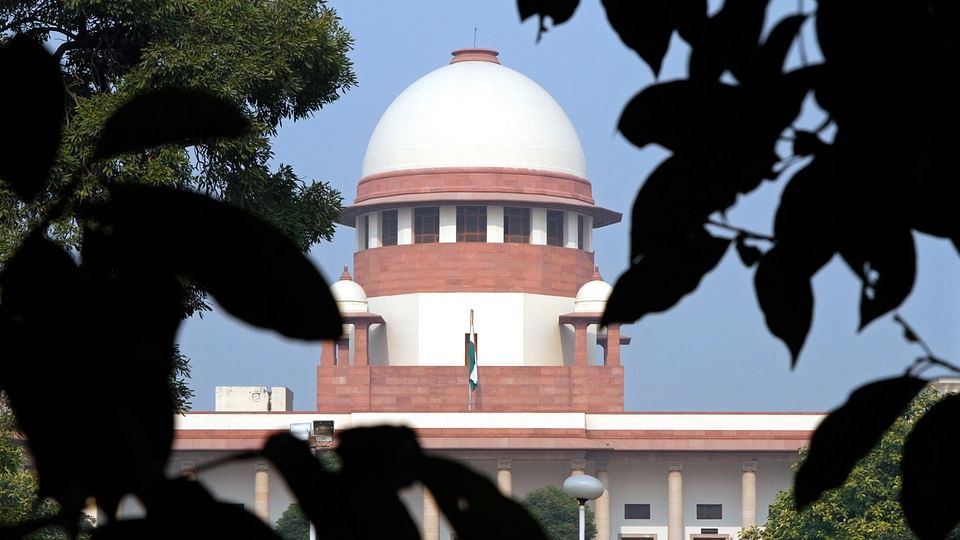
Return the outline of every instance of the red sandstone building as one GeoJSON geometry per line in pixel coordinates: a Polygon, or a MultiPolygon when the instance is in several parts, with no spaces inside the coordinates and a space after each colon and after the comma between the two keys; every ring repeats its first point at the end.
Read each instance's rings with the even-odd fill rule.
{"type": "MultiPolygon", "coordinates": [[[[269,433],[326,422],[336,431],[376,423],[403,423],[416,429],[424,447],[464,461],[489,475],[503,492],[516,496],[548,484],[559,485],[569,474],[590,473],[602,480],[608,491],[594,503],[599,539],[638,538],[662,540],[735,538],[739,529],[763,523],[774,494],[790,485],[790,465],[822,416],[802,414],[626,414],[620,348],[630,343],[617,326],[597,327],[610,291],[594,264],[592,229],[620,222],[620,214],[595,204],[578,135],[560,106],[535,82],[500,64],[495,50],[455,50],[452,61],[411,84],[386,110],[370,139],[354,203],[344,209],[339,222],[357,229],[353,276],[347,269],[331,288],[346,323],[342,340],[324,344],[317,372],[316,411],[293,413],[272,401],[268,389],[248,391],[260,395],[264,412],[195,413],[179,420],[176,446],[178,467],[189,468],[229,451],[258,447],[269,433]],[[472,313],[479,361],[479,386],[471,395],[465,358],[472,313]]],[[[291,497],[265,465],[254,464],[200,475],[220,494],[248,504],[263,518],[275,522],[291,497]]],[[[404,495],[427,540],[452,539],[429,494],[418,486],[404,495]]]]}

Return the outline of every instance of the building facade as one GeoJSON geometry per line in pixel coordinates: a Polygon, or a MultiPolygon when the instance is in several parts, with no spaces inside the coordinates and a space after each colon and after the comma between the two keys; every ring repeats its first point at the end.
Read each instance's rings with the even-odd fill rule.
{"type": "MultiPolygon", "coordinates": [[[[559,485],[571,474],[591,474],[603,481],[607,492],[593,503],[599,539],[693,540],[736,537],[741,528],[762,524],[775,494],[790,485],[790,467],[822,416],[814,414],[704,413],[624,413],[624,382],[620,351],[631,342],[616,325],[598,326],[610,289],[594,263],[592,230],[619,222],[621,214],[596,205],[577,133],[558,103],[534,81],[500,64],[497,51],[486,49],[455,50],[451,62],[414,82],[389,106],[371,136],[354,202],[342,211],[340,222],[356,229],[355,263],[330,287],[345,321],[343,338],[324,344],[317,368],[316,409],[305,413],[276,408],[193,413],[178,419],[173,471],[188,471],[227,452],[256,448],[272,433],[321,424],[337,431],[370,424],[405,424],[416,430],[424,448],[459,460],[488,475],[506,495],[518,497],[545,485],[559,485]],[[479,386],[469,390],[467,360],[471,339],[477,351],[479,386]]],[[[288,491],[265,464],[250,463],[206,471],[199,477],[222,497],[243,503],[272,523],[291,501],[288,491]]],[[[454,538],[428,493],[416,486],[403,495],[426,540],[454,538]]]]}

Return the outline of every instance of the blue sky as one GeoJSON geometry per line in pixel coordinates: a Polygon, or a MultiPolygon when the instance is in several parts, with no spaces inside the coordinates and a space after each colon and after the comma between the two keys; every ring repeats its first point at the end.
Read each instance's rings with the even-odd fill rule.
{"type": "MultiPolygon", "coordinates": [[[[353,200],[367,141],[380,115],[397,95],[417,78],[447,63],[451,49],[472,46],[475,26],[478,46],[499,49],[502,63],[527,75],[550,92],[566,111],[581,137],[597,203],[625,214],[624,222],[595,231],[596,258],[605,279],[612,283],[628,264],[629,215],[633,199],[644,178],[667,154],[659,148],[636,149],[616,133],[615,125],[624,104],[639,90],[655,81],[652,74],[633,52],[624,47],[609,26],[598,0],[584,0],[571,22],[551,30],[536,44],[536,21],[519,22],[514,0],[408,0],[402,1],[345,0],[330,1],[357,42],[351,55],[360,85],[306,121],[284,123],[274,143],[275,161],[290,164],[306,179],[327,179],[344,194],[345,204],[353,200]]],[[[791,371],[787,349],[767,332],[752,289],[753,270],[744,268],[732,250],[696,291],[667,313],[650,316],[623,330],[633,341],[624,351],[627,411],[822,411],[839,405],[854,387],[867,380],[901,373],[921,351],[905,342],[889,315],[857,334],[859,283],[838,258],[814,278],[816,301],[813,327],[796,369],[791,371]]],[[[192,358],[195,410],[211,410],[215,385],[287,386],[294,391],[296,409],[311,410],[315,403],[314,369],[319,357],[320,345],[291,342],[244,325],[218,309],[186,323],[180,335],[182,350],[192,358]]],[[[919,269],[916,286],[900,312],[941,357],[959,360],[960,260],[952,246],[941,240],[918,236],[919,269]]],[[[769,183],[741,200],[728,215],[731,224],[768,232],[783,182],[769,183]]],[[[354,229],[339,227],[334,241],[315,247],[309,255],[329,279],[336,279],[344,264],[352,264],[354,229]]],[[[685,49],[675,38],[660,80],[684,76],[685,49]]]]}

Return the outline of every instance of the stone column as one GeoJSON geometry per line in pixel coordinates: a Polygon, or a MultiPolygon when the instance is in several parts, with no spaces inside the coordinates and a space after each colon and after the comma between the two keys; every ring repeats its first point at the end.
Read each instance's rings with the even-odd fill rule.
{"type": "Polygon", "coordinates": [[[609,366],[619,366],[621,362],[620,355],[620,324],[611,324],[607,326],[607,335],[606,346],[604,351],[605,355],[604,361],[604,365],[609,366]]]}
{"type": "Polygon", "coordinates": [[[336,358],[336,341],[332,340],[322,341],[322,347],[320,361],[320,366],[332,366],[336,364],[335,356],[336,358]]]}
{"type": "Polygon", "coordinates": [[[574,365],[580,366],[584,366],[588,365],[587,338],[587,324],[579,322],[573,323],[575,334],[575,342],[574,365]]]}
{"type": "Polygon", "coordinates": [[[500,458],[502,459],[497,459],[497,486],[502,495],[508,497],[512,497],[512,460],[510,459],[500,458]]]}
{"type": "Polygon", "coordinates": [[[667,540],[683,540],[684,536],[683,523],[682,478],[682,463],[669,463],[667,494],[668,526],[668,531],[667,540]]]}
{"type": "Polygon", "coordinates": [[[595,500],[595,520],[597,535],[597,540],[610,540],[610,504],[609,481],[609,476],[606,463],[597,463],[596,470],[596,478],[602,482],[605,488],[604,492],[600,497],[595,500]]]}
{"type": "Polygon", "coordinates": [[[269,513],[269,475],[267,463],[259,462],[256,465],[254,492],[254,511],[255,515],[265,522],[270,524],[269,513]]]}
{"type": "Polygon", "coordinates": [[[585,474],[586,460],[582,458],[575,458],[570,460],[571,476],[580,475],[585,474]]]}
{"type": "Polygon", "coordinates": [[[354,340],[354,366],[366,366],[369,364],[368,357],[368,329],[369,327],[367,323],[355,323],[354,340]]]}
{"type": "Polygon", "coordinates": [[[422,531],[424,540],[439,540],[440,536],[439,529],[439,510],[436,502],[432,495],[425,486],[423,489],[423,518],[422,531]]]}
{"type": "Polygon", "coordinates": [[[757,522],[756,495],[756,461],[751,461],[742,463],[742,480],[741,497],[742,519],[741,527],[745,529],[756,526],[757,522]]]}
{"type": "Polygon", "coordinates": [[[349,338],[340,338],[337,343],[337,365],[342,366],[349,366],[349,338]]]}

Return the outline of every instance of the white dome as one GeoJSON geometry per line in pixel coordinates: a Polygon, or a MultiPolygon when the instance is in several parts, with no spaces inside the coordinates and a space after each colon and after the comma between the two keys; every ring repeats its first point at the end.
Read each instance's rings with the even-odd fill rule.
{"type": "Polygon", "coordinates": [[[494,50],[468,50],[465,56],[420,78],[400,94],[383,114],[369,141],[363,164],[362,177],[388,172],[427,168],[466,167],[488,167],[529,169],[565,173],[586,179],[586,164],[582,148],[572,124],[560,106],[544,89],[525,76],[498,63],[494,50]]]}
{"type": "Polygon", "coordinates": [[[581,312],[602,313],[605,309],[606,303],[612,291],[612,286],[600,279],[595,279],[586,283],[578,290],[574,304],[574,312],[581,312]]]}
{"type": "Polygon", "coordinates": [[[359,312],[369,312],[367,297],[365,292],[359,284],[349,279],[341,279],[331,285],[330,290],[333,297],[339,309],[342,313],[359,312]]]}

